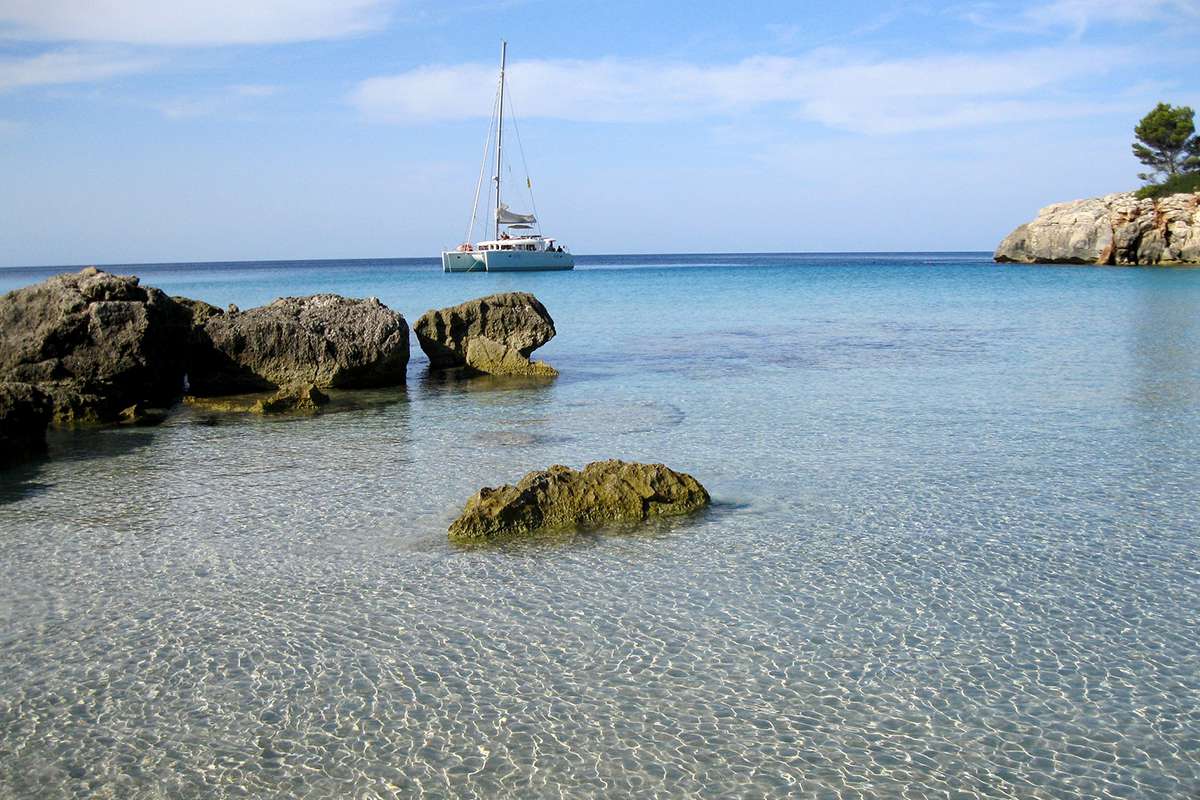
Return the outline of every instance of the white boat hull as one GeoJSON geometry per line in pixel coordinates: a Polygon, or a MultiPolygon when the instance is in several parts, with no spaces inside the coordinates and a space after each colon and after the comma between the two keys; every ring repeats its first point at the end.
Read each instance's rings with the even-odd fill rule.
{"type": "Polygon", "coordinates": [[[509,272],[563,270],[570,270],[574,268],[574,257],[570,252],[501,250],[477,251],[446,251],[442,252],[443,272],[509,272]]]}
{"type": "Polygon", "coordinates": [[[443,251],[442,256],[443,272],[480,272],[485,271],[485,265],[482,253],[471,251],[467,252],[461,251],[443,251]]]}

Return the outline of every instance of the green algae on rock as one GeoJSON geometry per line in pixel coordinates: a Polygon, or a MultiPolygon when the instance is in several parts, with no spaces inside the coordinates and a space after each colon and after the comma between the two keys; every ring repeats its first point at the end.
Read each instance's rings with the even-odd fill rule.
{"type": "Polygon", "coordinates": [[[558,371],[543,361],[533,361],[520,353],[517,349],[484,337],[478,337],[468,341],[466,351],[466,365],[472,369],[492,375],[554,378],[558,376],[558,371]]]}
{"type": "Polygon", "coordinates": [[[330,398],[314,385],[283,387],[270,397],[259,400],[252,409],[259,413],[268,414],[294,412],[292,413],[309,413],[316,412],[320,407],[328,404],[330,398]]]}
{"type": "Polygon", "coordinates": [[[307,384],[282,387],[270,396],[248,394],[211,397],[188,395],[184,399],[187,404],[212,412],[225,413],[253,413],[266,415],[285,413],[313,413],[330,402],[330,398],[315,385],[307,384]]]}
{"type": "Polygon", "coordinates": [[[481,543],[507,536],[610,523],[641,521],[654,517],[683,515],[707,506],[711,498],[703,486],[690,475],[672,470],[661,464],[647,464],[609,460],[590,463],[578,471],[562,465],[528,473],[517,484],[495,488],[485,487],[469,499],[462,513],[449,527],[450,540],[460,543],[481,543]]]}

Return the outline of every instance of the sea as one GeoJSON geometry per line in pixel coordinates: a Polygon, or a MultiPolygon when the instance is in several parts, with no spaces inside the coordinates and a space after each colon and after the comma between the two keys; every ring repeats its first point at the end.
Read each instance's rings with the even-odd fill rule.
{"type": "MultiPolygon", "coordinates": [[[[110,266],[173,294],[248,308],[282,296],[327,292],[377,298],[413,322],[425,311],[500,291],[533,291],[553,316],[559,334],[535,354],[562,372],[554,382],[433,375],[415,340],[405,387],[335,394],[326,414],[277,418],[221,414],[183,405],[158,426],[51,430],[48,457],[0,473],[0,798],[1198,798],[1200,781],[1200,270],[997,265],[984,253],[582,256],[574,273],[443,274],[432,258],[110,266]],[[696,476],[714,496],[711,510],[643,526],[584,530],[466,550],[448,542],[446,528],[471,494],[544,467],[612,458],[663,463],[696,476]]],[[[0,269],[0,292],[39,281],[61,269],[0,269]]]]}

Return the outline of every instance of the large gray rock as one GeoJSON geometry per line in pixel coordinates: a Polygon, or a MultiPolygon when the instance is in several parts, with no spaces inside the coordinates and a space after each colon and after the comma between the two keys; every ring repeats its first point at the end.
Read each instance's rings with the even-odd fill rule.
{"type": "Polygon", "coordinates": [[[692,476],[672,470],[661,464],[644,464],[611,460],[588,464],[581,472],[559,465],[526,474],[516,485],[482,489],[468,501],[462,513],[449,528],[449,539],[462,543],[486,542],[500,537],[581,526],[644,520],[653,517],[687,514],[706,506],[711,502],[708,492],[692,476]]]}
{"type": "Polygon", "coordinates": [[[557,375],[555,370],[542,362],[529,362],[530,353],[554,337],[556,332],[553,321],[546,309],[531,293],[510,292],[474,299],[453,307],[428,311],[412,326],[422,349],[429,358],[431,367],[437,369],[467,366],[485,373],[547,376],[557,375]]]}
{"type": "Polygon", "coordinates": [[[13,382],[0,382],[0,466],[18,461],[40,453],[45,450],[45,432],[52,413],[52,404],[49,397],[31,384],[13,382]]]}
{"type": "Polygon", "coordinates": [[[993,256],[997,262],[1095,264],[1200,264],[1200,193],[1175,194],[1160,198],[1142,199],[1130,192],[1051,205],[1041,210],[1036,219],[1017,228],[1002,241],[993,256]]]}
{"type": "Polygon", "coordinates": [[[189,369],[190,392],[197,395],[216,395],[297,385],[311,385],[321,388],[363,388],[404,384],[409,352],[409,328],[404,318],[375,299],[355,300],[328,293],[304,297],[281,298],[266,306],[243,311],[220,312],[206,304],[192,307],[192,315],[204,321],[196,330],[197,342],[189,369]]]}
{"type": "Polygon", "coordinates": [[[161,405],[170,403],[181,393],[190,320],[187,311],[156,288],[140,286],[138,277],[113,275],[90,266],[78,273],[57,275],[39,284],[19,289],[0,297],[0,379],[35,384],[48,396],[55,417],[61,420],[105,421],[117,419],[123,410],[135,404],[161,405]]]}

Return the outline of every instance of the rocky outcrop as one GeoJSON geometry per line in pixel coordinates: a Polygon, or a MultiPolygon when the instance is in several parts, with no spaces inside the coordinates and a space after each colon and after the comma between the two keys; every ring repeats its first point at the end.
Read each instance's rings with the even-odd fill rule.
{"type": "Polygon", "coordinates": [[[0,466],[17,462],[45,451],[45,434],[53,409],[51,399],[36,387],[29,384],[16,382],[0,382],[0,466]]]}
{"type": "Polygon", "coordinates": [[[1200,264],[1200,193],[1175,194],[1159,198],[1141,199],[1131,192],[1052,205],[1042,209],[1035,220],[1020,226],[1005,238],[993,256],[999,262],[1134,265],[1175,264],[1200,264]]]}
{"type": "Polygon", "coordinates": [[[323,388],[364,388],[403,384],[409,355],[409,331],[404,318],[375,299],[355,300],[328,293],[304,297],[281,298],[266,306],[240,311],[233,308],[224,313],[206,304],[191,310],[193,317],[204,320],[195,330],[194,356],[189,365],[190,392],[197,395],[215,395],[308,384],[323,388]]]}
{"type": "Polygon", "coordinates": [[[414,332],[433,369],[441,369],[467,366],[480,372],[501,375],[527,375],[552,377],[558,373],[551,367],[541,362],[531,362],[529,356],[533,351],[553,338],[556,332],[553,321],[546,309],[532,294],[521,292],[497,294],[469,301],[454,307],[428,311],[414,325],[414,332]]]}
{"type": "Polygon", "coordinates": [[[135,404],[164,405],[173,402],[181,392],[185,367],[184,355],[191,325],[187,311],[158,289],[141,286],[137,277],[115,275],[90,267],[79,272],[55,276],[41,283],[10,292],[0,298],[0,379],[37,385],[48,397],[54,417],[60,420],[106,421],[117,419],[123,410],[135,404]]]}
{"type": "Polygon", "coordinates": [[[468,501],[462,513],[449,528],[449,539],[462,543],[479,543],[507,536],[574,527],[643,520],[653,517],[686,514],[708,505],[711,500],[706,490],[692,476],[672,470],[661,464],[644,464],[611,460],[591,463],[579,471],[560,465],[526,474],[516,485],[482,489],[468,501]]]}

